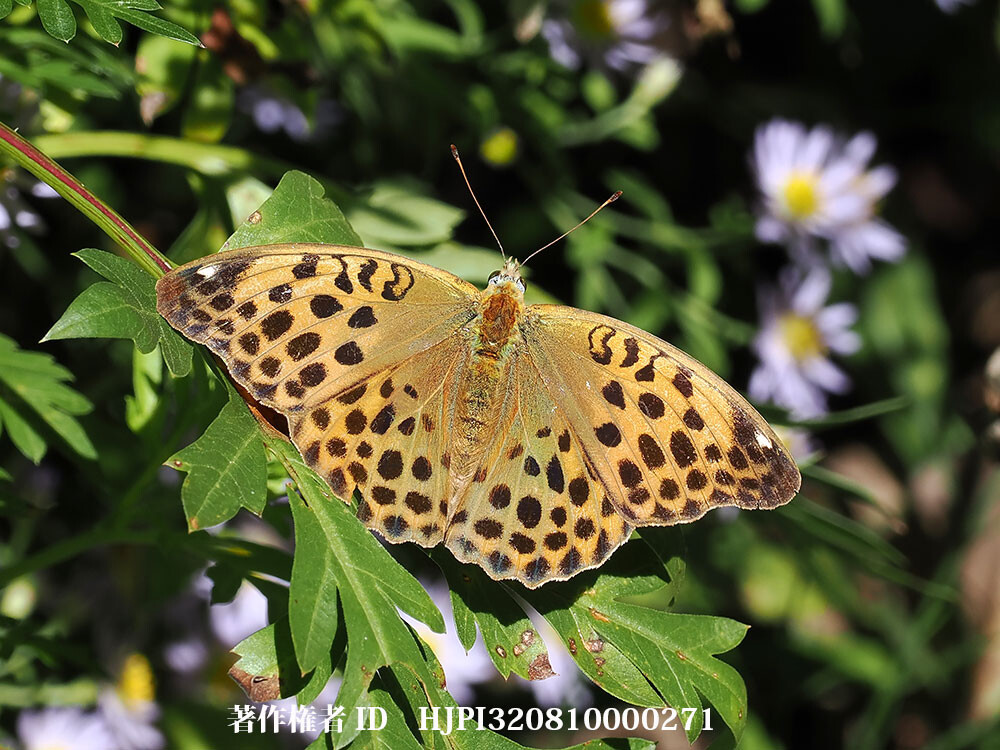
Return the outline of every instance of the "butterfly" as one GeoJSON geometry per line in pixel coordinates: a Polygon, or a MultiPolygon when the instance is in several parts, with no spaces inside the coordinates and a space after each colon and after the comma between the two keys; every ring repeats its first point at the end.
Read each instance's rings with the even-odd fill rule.
{"type": "Polygon", "coordinates": [[[648,332],[607,316],[560,305],[526,305],[519,261],[507,259],[483,290],[441,269],[391,253],[359,247],[305,243],[262,246],[225,251],[174,269],[156,283],[158,311],[175,329],[214,352],[252,397],[288,418],[290,437],[308,463],[346,503],[359,490],[358,519],[390,542],[413,542],[430,548],[443,542],[459,560],[481,566],[492,579],[515,579],[531,589],[601,565],[636,527],[692,522],[718,506],[768,510],[788,502],[800,488],[799,470],[767,423],[736,391],[699,362],[648,332]]]}
{"type": "Polygon", "coordinates": [[[156,283],[158,310],[175,329],[214,352],[255,399],[288,417],[291,440],[338,497],[348,500],[356,486],[360,490],[359,519],[390,542],[413,541],[428,548],[444,542],[459,560],[481,565],[492,578],[517,579],[530,588],[600,565],[637,527],[692,522],[714,507],[773,508],[789,501],[801,485],[798,470],[776,435],[739,394],[700,363],[659,338],[613,318],[561,305],[525,305],[518,263],[510,259],[482,290],[440,269],[387,252],[357,247],[315,244],[285,244],[226,251],[174,269],[156,283]]]}

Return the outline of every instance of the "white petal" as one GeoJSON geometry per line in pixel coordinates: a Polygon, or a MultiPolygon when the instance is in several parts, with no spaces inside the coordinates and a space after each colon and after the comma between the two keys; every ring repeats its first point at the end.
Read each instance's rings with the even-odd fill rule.
{"type": "Polygon", "coordinates": [[[827,307],[820,311],[815,317],[816,322],[822,333],[832,333],[840,329],[846,329],[855,323],[858,318],[858,312],[856,307],[849,303],[839,303],[827,307]]]}
{"type": "Polygon", "coordinates": [[[809,133],[805,141],[800,147],[796,157],[796,166],[801,170],[813,172],[818,172],[828,157],[834,141],[833,133],[828,127],[823,125],[814,127],[809,133]]]}
{"type": "Polygon", "coordinates": [[[788,237],[789,233],[787,224],[772,216],[766,215],[760,217],[757,222],[755,228],[755,233],[758,240],[765,243],[781,243],[788,237]]]}
{"type": "Polygon", "coordinates": [[[823,266],[816,266],[810,270],[795,291],[791,301],[791,308],[799,314],[808,315],[814,314],[821,309],[829,294],[832,280],[829,270],[823,266]]]}
{"type": "Polygon", "coordinates": [[[872,201],[876,201],[880,199],[894,187],[897,181],[898,177],[895,169],[889,166],[883,165],[866,172],[863,179],[863,191],[872,201]]]}
{"type": "Polygon", "coordinates": [[[854,136],[844,147],[844,157],[862,168],[870,161],[875,152],[877,145],[877,141],[874,135],[869,131],[864,131],[854,136]]]}
{"type": "Polygon", "coordinates": [[[861,338],[856,332],[848,330],[841,330],[825,336],[825,340],[830,350],[837,353],[846,355],[856,353],[861,347],[861,338]]]}
{"type": "Polygon", "coordinates": [[[812,384],[798,372],[786,374],[779,385],[779,390],[775,402],[789,410],[796,419],[805,419],[818,417],[826,412],[826,401],[823,391],[812,384]]]}
{"type": "Polygon", "coordinates": [[[850,389],[850,380],[847,375],[828,359],[820,357],[816,357],[802,364],[803,371],[810,381],[826,391],[840,394],[850,389]]]}
{"type": "Polygon", "coordinates": [[[823,231],[828,235],[864,221],[871,215],[871,201],[865,196],[857,192],[843,192],[829,198],[823,206],[823,214],[822,219],[823,231]]]}

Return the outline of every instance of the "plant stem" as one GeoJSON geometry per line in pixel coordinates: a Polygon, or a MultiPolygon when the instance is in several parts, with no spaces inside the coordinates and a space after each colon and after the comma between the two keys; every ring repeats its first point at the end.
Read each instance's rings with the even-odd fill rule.
{"type": "Polygon", "coordinates": [[[127,255],[146,271],[155,277],[161,276],[171,268],[169,261],[165,258],[121,216],[87,189],[78,179],[64,169],[45,153],[4,124],[0,122],[0,153],[9,157],[17,164],[26,169],[52,188],[88,218],[123,248],[127,255]]]}
{"type": "MultiPolygon", "coordinates": [[[[172,137],[113,131],[92,131],[42,135],[36,139],[38,146],[55,158],[68,158],[86,156],[113,156],[143,159],[186,167],[207,176],[223,176],[244,173],[253,173],[276,179],[297,167],[281,160],[264,157],[238,147],[194,142],[172,137]]],[[[329,197],[339,204],[352,201],[352,196],[339,185],[318,177],[329,197]]]]}

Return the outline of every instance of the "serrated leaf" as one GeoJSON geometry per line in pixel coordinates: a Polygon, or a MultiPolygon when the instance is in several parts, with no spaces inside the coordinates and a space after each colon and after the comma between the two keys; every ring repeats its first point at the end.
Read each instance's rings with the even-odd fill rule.
{"type": "Polygon", "coordinates": [[[635,705],[698,709],[687,732],[690,742],[702,731],[701,697],[705,696],[738,738],[746,719],[747,703],[745,686],[738,672],[713,656],[733,649],[743,639],[748,626],[725,618],[670,613],[620,601],[622,597],[654,591],[668,585],[665,565],[651,562],[655,557],[644,544],[631,540],[599,571],[586,572],[569,582],[557,584],[543,596],[531,591],[524,596],[550,622],[563,638],[581,669],[604,690],[635,705]]]}
{"type": "Polygon", "coordinates": [[[39,420],[59,435],[74,452],[87,459],[96,459],[96,450],[83,428],[75,418],[92,411],[92,405],[85,397],[65,384],[73,379],[73,375],[46,353],[21,351],[14,340],[0,334],[0,424],[5,426],[8,434],[19,451],[35,463],[40,461],[46,450],[46,441],[37,424],[39,420]]]}
{"type": "MultiPolygon", "coordinates": [[[[466,725],[465,729],[459,731],[457,716],[458,706],[450,694],[436,686],[426,692],[421,687],[404,668],[396,666],[380,674],[377,688],[372,690],[372,695],[379,689],[385,690],[393,700],[395,705],[409,710],[410,715],[420,718],[422,710],[429,711],[426,721],[421,723],[424,728],[417,738],[419,746],[430,750],[530,750],[524,746],[488,729],[479,729],[474,722],[466,725]],[[440,730],[447,728],[448,712],[452,713],[452,731],[446,735],[440,730]],[[435,729],[433,721],[436,714],[441,729],[435,729]]],[[[598,739],[592,739],[564,750],[654,750],[655,742],[640,738],[619,738],[609,742],[598,739]]],[[[443,672],[433,653],[428,653],[428,666],[433,674],[443,676],[443,672]]],[[[379,700],[372,696],[373,703],[379,700]]]]}
{"type": "Polygon", "coordinates": [[[386,722],[384,728],[376,731],[366,731],[359,734],[357,739],[351,744],[352,750],[422,750],[422,746],[408,729],[406,718],[389,693],[382,688],[374,688],[368,694],[370,705],[375,708],[381,708],[385,713],[386,722]]]}
{"type": "MultiPolygon", "coordinates": [[[[469,637],[468,618],[472,617],[482,633],[487,652],[500,674],[506,679],[513,672],[526,679],[543,679],[553,674],[547,650],[541,637],[527,616],[522,607],[477,566],[459,564],[448,552],[439,552],[433,557],[446,575],[452,594],[453,608],[457,625],[460,618],[465,622],[464,633],[460,632],[460,639],[464,644],[469,637]]],[[[475,628],[471,628],[471,642],[475,641],[475,628]]]]}
{"type": "Polygon", "coordinates": [[[193,349],[156,311],[155,280],[132,263],[109,253],[93,249],[86,249],[74,254],[108,281],[93,284],[77,297],[41,341],[75,338],[120,338],[131,339],[141,353],[149,353],[159,345],[165,362],[173,375],[181,377],[191,372],[193,349]]]}
{"type": "Polygon", "coordinates": [[[292,639],[300,668],[304,671],[312,669],[323,657],[328,655],[338,623],[337,581],[330,559],[335,553],[320,524],[316,523],[310,510],[303,503],[291,503],[295,527],[295,548],[298,553],[294,556],[289,593],[290,602],[289,613],[292,639]]]}
{"type": "Polygon", "coordinates": [[[702,730],[701,695],[706,697],[739,740],[746,721],[747,699],[745,686],[738,672],[714,656],[735,648],[745,637],[748,626],[726,618],[708,616],[665,613],[644,607],[619,602],[610,607],[610,615],[596,609],[592,612],[598,632],[615,643],[634,663],[670,705],[676,709],[692,707],[699,709],[694,716],[687,734],[690,741],[694,740],[702,730]],[[595,612],[606,614],[607,622],[600,618],[595,612]]]}
{"type": "MultiPolygon", "coordinates": [[[[339,593],[348,642],[344,677],[337,703],[345,707],[349,716],[364,700],[369,685],[378,668],[399,662],[407,665],[426,686],[434,682],[413,634],[395,611],[397,607],[441,633],[444,629],[443,617],[419,583],[397,563],[353,515],[348,507],[332,496],[326,483],[307,467],[293,447],[282,440],[273,437],[268,444],[289,471],[298,491],[289,493],[296,524],[312,524],[317,526],[327,548],[335,550],[336,554],[323,556],[319,562],[330,569],[339,593]]],[[[346,729],[336,742],[339,748],[354,738],[352,732],[346,729]]],[[[299,547],[296,555],[312,555],[322,551],[315,548],[305,549],[299,547]]],[[[289,607],[294,610],[303,602],[290,598],[289,607]]],[[[328,601],[331,593],[323,592],[328,601]]]]}
{"type": "Polygon", "coordinates": [[[231,236],[222,249],[228,249],[288,242],[318,242],[356,246],[362,246],[362,241],[334,202],[325,197],[325,189],[318,181],[306,174],[298,171],[290,171],[284,175],[272,194],[231,236]]]}
{"type": "Polygon", "coordinates": [[[267,464],[262,434],[246,404],[227,379],[229,399],[219,414],[199,439],[170,458],[165,464],[187,473],[181,490],[183,506],[190,530],[194,531],[216,525],[233,517],[243,507],[258,515],[262,512],[266,501],[267,464]]]}

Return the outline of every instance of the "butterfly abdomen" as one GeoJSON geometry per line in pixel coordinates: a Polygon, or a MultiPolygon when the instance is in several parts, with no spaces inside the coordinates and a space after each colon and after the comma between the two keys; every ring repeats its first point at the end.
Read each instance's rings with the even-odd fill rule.
{"type": "Polygon", "coordinates": [[[524,311],[522,302],[513,294],[504,289],[486,292],[481,301],[479,314],[472,324],[471,357],[459,385],[457,408],[455,414],[451,474],[453,496],[459,495],[482,471],[491,435],[500,420],[500,409],[507,386],[507,371],[512,362],[512,353],[518,337],[517,328],[524,311]]]}

